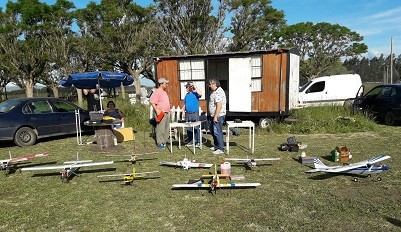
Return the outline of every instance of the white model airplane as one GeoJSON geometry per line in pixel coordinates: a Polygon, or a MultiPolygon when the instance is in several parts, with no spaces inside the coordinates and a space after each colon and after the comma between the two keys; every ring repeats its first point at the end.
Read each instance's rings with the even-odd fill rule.
{"type": "Polygon", "coordinates": [[[0,160],[0,170],[9,170],[10,166],[13,166],[14,169],[16,169],[16,165],[19,163],[33,159],[39,157],[45,157],[49,155],[47,152],[38,154],[12,158],[10,151],[9,154],[9,159],[0,160]]]}
{"type": "Polygon", "coordinates": [[[156,154],[160,152],[149,152],[147,153],[138,154],[122,155],[106,155],[109,156],[116,156],[131,157],[126,161],[132,162],[132,164],[134,164],[138,161],[146,160],[143,158],[139,158],[137,157],[145,155],[156,154]]]}
{"type": "Polygon", "coordinates": [[[91,160],[79,160],[78,153],[77,156],[77,160],[75,161],[68,161],[64,162],[64,165],[52,166],[32,167],[22,168],[21,171],[29,171],[46,170],[50,170],[61,169],[60,173],[61,175],[61,180],[67,182],[69,178],[73,175],[78,175],[75,173],[79,168],[83,167],[87,167],[105,165],[113,164],[113,161],[98,162],[94,162],[91,160]]]}
{"type": "MultiPolygon", "coordinates": [[[[135,172],[135,168],[134,167],[132,173],[122,174],[103,175],[97,176],[98,178],[109,177],[118,177],[122,176],[124,181],[126,185],[131,185],[135,179],[146,179],[147,174],[158,173],[159,171],[141,172],[142,173],[135,172]]],[[[156,178],[154,177],[148,177],[151,178],[156,178]]]]}
{"type": "Polygon", "coordinates": [[[261,185],[260,183],[222,183],[220,182],[220,178],[228,178],[231,176],[228,174],[217,174],[217,169],[215,165],[215,172],[214,174],[202,175],[202,177],[196,182],[201,182],[199,183],[177,184],[172,185],[172,189],[177,189],[198,188],[208,188],[210,193],[216,192],[217,188],[221,189],[222,188],[254,188],[261,185]],[[204,179],[212,179],[206,184],[204,183],[204,179]]]}
{"type": "MultiPolygon", "coordinates": [[[[364,161],[363,161],[347,165],[337,166],[327,166],[323,164],[317,157],[314,161],[314,168],[305,172],[310,173],[316,172],[337,173],[343,173],[352,174],[365,175],[369,177],[373,174],[378,174],[382,172],[390,169],[390,167],[386,165],[374,166],[373,164],[386,160],[390,158],[390,156],[384,155],[380,155],[364,161]]],[[[381,177],[377,177],[377,181],[381,181],[381,177]]],[[[355,176],[354,181],[359,181],[355,176]]]]}
{"type": "Polygon", "coordinates": [[[255,158],[257,159],[246,157],[248,158],[224,158],[224,160],[227,160],[238,161],[239,163],[243,163],[246,168],[251,169],[257,166],[257,161],[271,161],[280,160],[280,158],[255,158]]]}
{"type": "Polygon", "coordinates": [[[182,167],[185,169],[183,170],[188,170],[190,168],[209,168],[213,166],[213,164],[201,163],[195,163],[195,160],[189,160],[188,158],[184,158],[182,161],[174,162],[162,161],[161,160],[160,165],[173,166],[178,167],[182,167]]]}

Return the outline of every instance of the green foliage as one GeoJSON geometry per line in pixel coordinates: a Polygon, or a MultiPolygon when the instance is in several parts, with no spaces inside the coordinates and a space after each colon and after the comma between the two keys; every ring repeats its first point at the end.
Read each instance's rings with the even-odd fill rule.
{"type": "MultiPolygon", "coordinates": [[[[117,98],[116,99],[112,99],[116,104],[116,108],[120,109],[125,115],[125,127],[131,127],[136,131],[149,131],[151,130],[151,126],[149,122],[149,105],[141,104],[131,104],[129,100],[125,99],[117,98]]],[[[103,106],[104,105],[109,101],[105,99],[103,106]]]]}
{"type": "Polygon", "coordinates": [[[319,76],[339,61],[341,57],[348,56],[355,56],[367,52],[367,47],[363,42],[363,37],[357,33],[352,31],[346,27],[337,24],[323,23],[325,22],[314,24],[310,22],[298,23],[282,29],[277,35],[276,40],[283,46],[297,47],[300,51],[301,59],[301,65],[300,76],[304,78],[311,79],[319,76]]]}
{"type": "Polygon", "coordinates": [[[361,132],[374,131],[378,129],[378,127],[376,123],[362,115],[354,114],[348,109],[341,106],[326,106],[322,107],[309,107],[296,110],[290,117],[296,121],[290,124],[286,123],[273,123],[271,130],[277,133],[289,133],[304,134],[327,133],[337,134],[342,133],[361,132]]]}

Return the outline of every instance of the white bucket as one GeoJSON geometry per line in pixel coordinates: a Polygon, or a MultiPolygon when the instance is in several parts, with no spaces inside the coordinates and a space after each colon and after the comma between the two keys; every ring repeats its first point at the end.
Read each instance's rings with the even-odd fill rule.
{"type": "Polygon", "coordinates": [[[224,174],[231,175],[231,167],[230,162],[222,162],[221,165],[221,174],[224,174]]]}

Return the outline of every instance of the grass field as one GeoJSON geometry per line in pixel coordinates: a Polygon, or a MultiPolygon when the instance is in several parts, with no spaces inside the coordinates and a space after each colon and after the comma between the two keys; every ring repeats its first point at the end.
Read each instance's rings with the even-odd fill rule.
{"type": "MultiPolygon", "coordinates": [[[[386,162],[393,169],[381,175],[383,180],[377,183],[376,178],[361,178],[359,182],[352,182],[353,176],[328,176],[324,174],[309,174],[303,173],[310,168],[297,162],[298,153],[282,152],[277,149],[291,134],[256,131],[255,154],[251,157],[280,157],[281,161],[270,161],[269,165],[259,166],[252,170],[245,170],[243,166],[232,164],[232,175],[245,175],[245,180],[238,182],[258,182],[263,185],[255,189],[219,190],[216,195],[209,194],[207,190],[171,190],[171,185],[186,182],[212,170],[185,170],[159,166],[161,160],[176,161],[186,157],[202,162],[217,163],[221,160],[209,151],[211,135],[204,135],[207,140],[202,150],[198,149],[195,156],[186,146],[179,150],[175,142],[173,155],[166,149],[155,155],[149,155],[143,158],[159,158],[154,160],[145,160],[135,165],[125,162],[115,162],[113,165],[80,169],[80,177],[75,177],[68,183],[61,182],[58,171],[21,172],[18,170],[8,176],[0,175],[0,212],[1,220],[0,231],[368,231],[401,231],[401,174],[399,168],[401,163],[400,150],[401,127],[378,126],[376,132],[364,132],[352,133],[295,135],[297,140],[307,144],[306,154],[321,157],[324,163],[334,165],[327,156],[336,146],[345,145],[349,148],[354,158],[354,162],[363,160],[379,154],[388,154],[392,158],[386,162]],[[99,182],[98,175],[130,172],[134,166],[139,171],[149,171],[158,170],[160,178],[136,181],[133,186],[123,186],[123,182],[99,182]]],[[[94,153],[89,150],[95,145],[77,146],[76,137],[71,137],[43,140],[31,147],[21,148],[8,143],[0,143],[0,159],[6,159],[9,151],[15,156],[45,152],[49,152],[51,156],[33,160],[33,164],[60,163],[69,160],[74,160],[78,151],[81,159],[92,159],[96,161],[122,161],[122,157],[110,157],[105,153],[94,153]]],[[[124,149],[111,154],[125,154],[157,151],[153,138],[149,137],[149,131],[140,131],[135,134],[135,141],[121,143],[124,149]]],[[[247,148],[248,140],[247,131],[243,129],[238,137],[231,136],[230,157],[245,157],[250,154],[247,148]]]]}

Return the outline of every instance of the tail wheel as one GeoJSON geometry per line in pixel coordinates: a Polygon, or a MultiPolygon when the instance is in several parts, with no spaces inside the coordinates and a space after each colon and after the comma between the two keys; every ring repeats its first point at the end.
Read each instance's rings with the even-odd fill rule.
{"type": "Polygon", "coordinates": [[[377,181],[381,181],[382,180],[381,177],[377,177],[377,181]]]}
{"type": "Polygon", "coordinates": [[[353,180],[354,182],[358,182],[358,178],[356,176],[353,180]]]}

